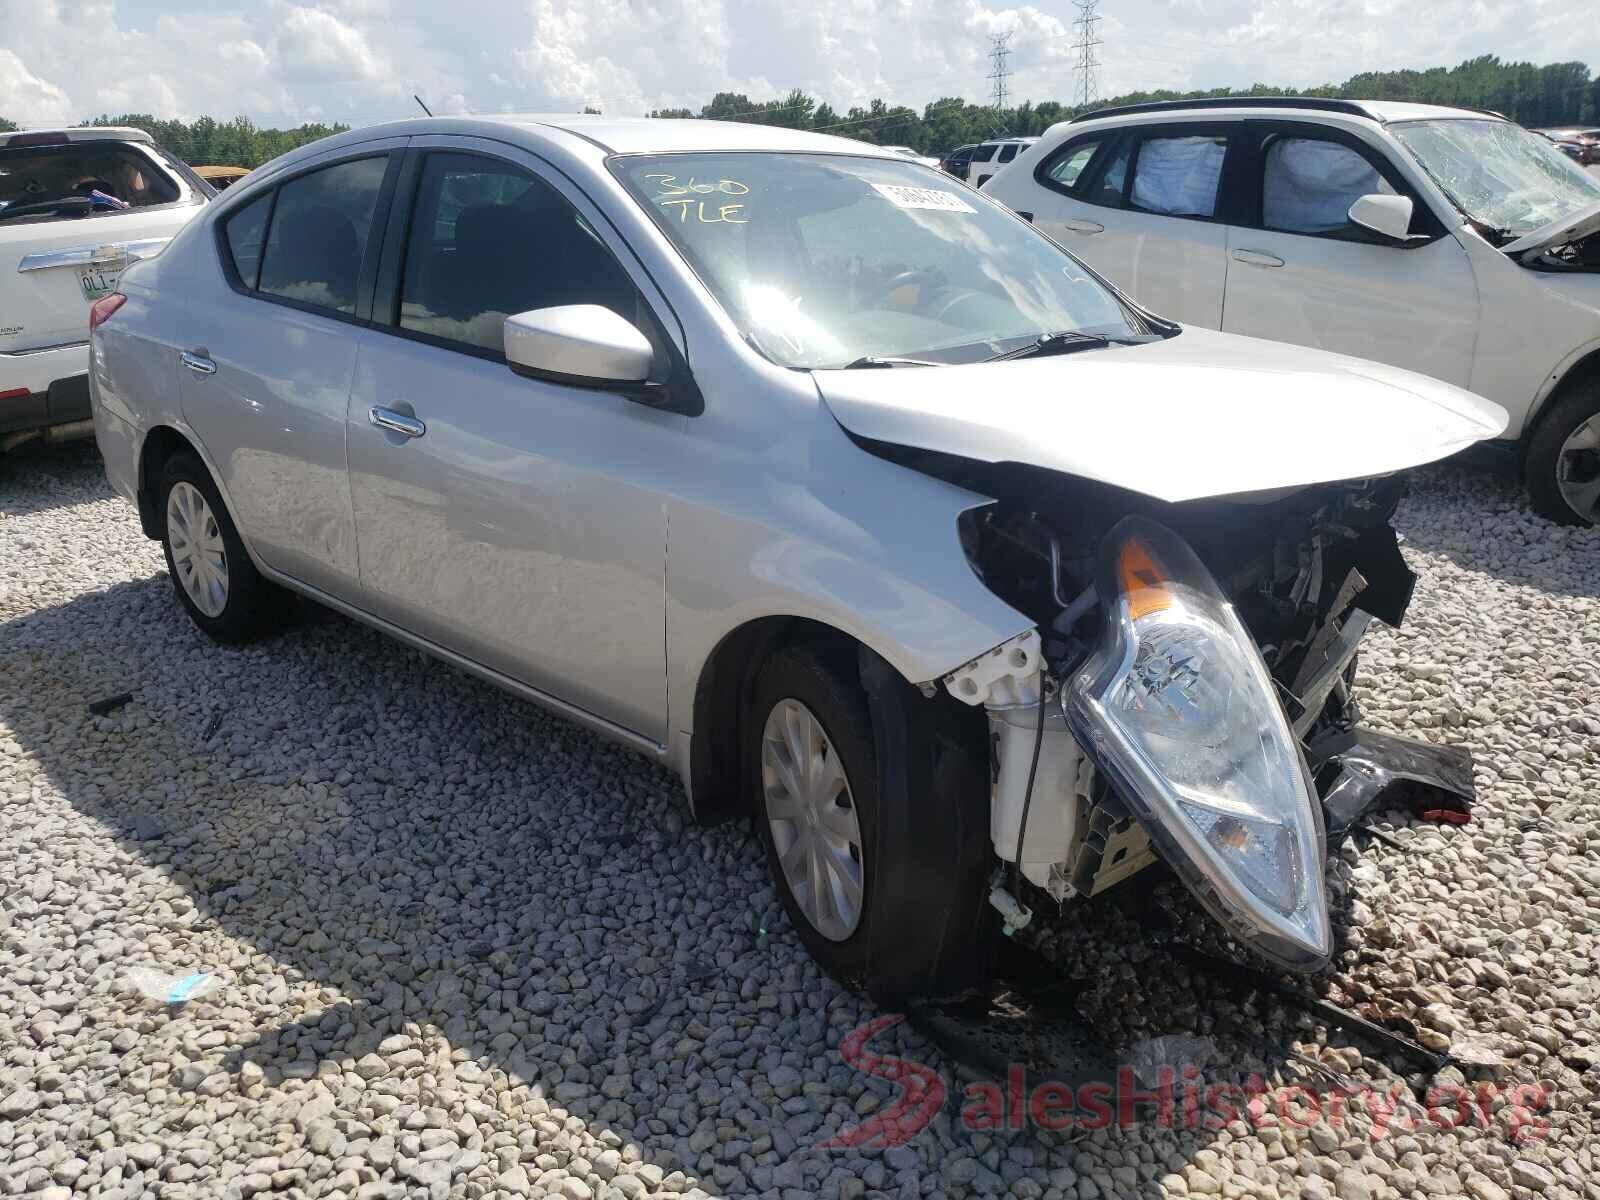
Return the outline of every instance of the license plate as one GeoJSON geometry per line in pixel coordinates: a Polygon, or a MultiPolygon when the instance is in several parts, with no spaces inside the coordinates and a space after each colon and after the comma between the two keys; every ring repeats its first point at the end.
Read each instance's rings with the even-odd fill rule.
{"type": "Polygon", "coordinates": [[[93,302],[102,298],[116,290],[125,262],[97,264],[80,268],[78,272],[82,293],[86,302],[93,302]]]}

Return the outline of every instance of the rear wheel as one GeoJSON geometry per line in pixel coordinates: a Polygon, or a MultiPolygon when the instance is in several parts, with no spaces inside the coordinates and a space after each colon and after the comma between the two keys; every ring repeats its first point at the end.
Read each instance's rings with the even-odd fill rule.
{"type": "Polygon", "coordinates": [[[1592,376],[1565,388],[1539,423],[1530,441],[1526,463],[1526,484],[1534,506],[1543,516],[1565,524],[1590,524],[1600,521],[1600,376],[1592,376]]]}
{"type": "Polygon", "coordinates": [[[214,640],[225,643],[247,642],[271,632],[279,624],[288,604],[286,593],[260,576],[249,557],[211,477],[198,457],[186,451],[170,456],[163,465],[158,498],[164,554],[177,596],[195,624],[214,640]]]}

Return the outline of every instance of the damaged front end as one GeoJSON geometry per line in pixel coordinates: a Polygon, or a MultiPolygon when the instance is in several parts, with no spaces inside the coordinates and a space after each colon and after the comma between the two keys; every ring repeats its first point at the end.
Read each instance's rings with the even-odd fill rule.
{"type": "Polygon", "coordinates": [[[1399,625],[1415,584],[1389,521],[1403,485],[1394,478],[1320,485],[1273,494],[1169,504],[1083,481],[1030,473],[1026,486],[1009,496],[989,479],[996,502],[968,512],[962,533],[970,562],[991,589],[1039,622],[1033,629],[945,677],[948,692],[989,712],[992,767],[991,837],[1013,876],[992,898],[1013,930],[1030,917],[1018,875],[1058,901],[1096,895],[1162,858],[1233,937],[1289,969],[1314,972],[1332,952],[1323,866],[1329,839],[1342,837],[1394,782],[1420,783],[1455,793],[1434,805],[1463,812],[1471,790],[1470,760],[1461,752],[1360,731],[1349,690],[1359,643],[1372,618],[1399,625]]]}

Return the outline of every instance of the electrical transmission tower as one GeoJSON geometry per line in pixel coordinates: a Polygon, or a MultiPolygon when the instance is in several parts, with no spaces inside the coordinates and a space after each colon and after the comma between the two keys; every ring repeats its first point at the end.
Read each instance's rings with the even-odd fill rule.
{"type": "Polygon", "coordinates": [[[1014,31],[991,37],[990,57],[992,66],[991,72],[987,77],[993,83],[992,104],[997,114],[1006,108],[1009,96],[1008,79],[1012,72],[1008,66],[1009,46],[1014,31]]]}
{"type": "Polygon", "coordinates": [[[1101,64],[1095,51],[1102,43],[1097,34],[1099,0],[1073,0],[1079,14],[1073,23],[1079,34],[1073,48],[1077,51],[1077,69],[1079,80],[1079,104],[1086,107],[1099,95],[1098,69],[1101,64]]]}

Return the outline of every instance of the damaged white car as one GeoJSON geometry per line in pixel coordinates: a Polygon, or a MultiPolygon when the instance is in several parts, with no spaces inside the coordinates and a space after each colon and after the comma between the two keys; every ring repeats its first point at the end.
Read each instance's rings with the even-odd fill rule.
{"type": "Polygon", "coordinates": [[[1347,681],[1368,620],[1401,621],[1412,587],[1388,520],[1404,484],[1394,473],[1502,432],[1504,411],[1448,384],[1362,361],[1174,325],[1135,306],[1023,221],[899,154],[814,135],[721,123],[557,118],[419,120],[339,135],[254,171],[95,307],[91,389],[107,474],[165,549],[178,598],[201,629],[226,642],[269,630],[292,589],[661,759],[681,773],[699,819],[752,818],[784,906],[813,955],[835,975],[883,994],[945,994],[983,984],[997,934],[1044,902],[1081,903],[1162,858],[1239,941],[1294,969],[1314,969],[1331,954],[1322,855],[1392,776],[1470,788],[1458,758],[1357,730],[1347,681]]]}

